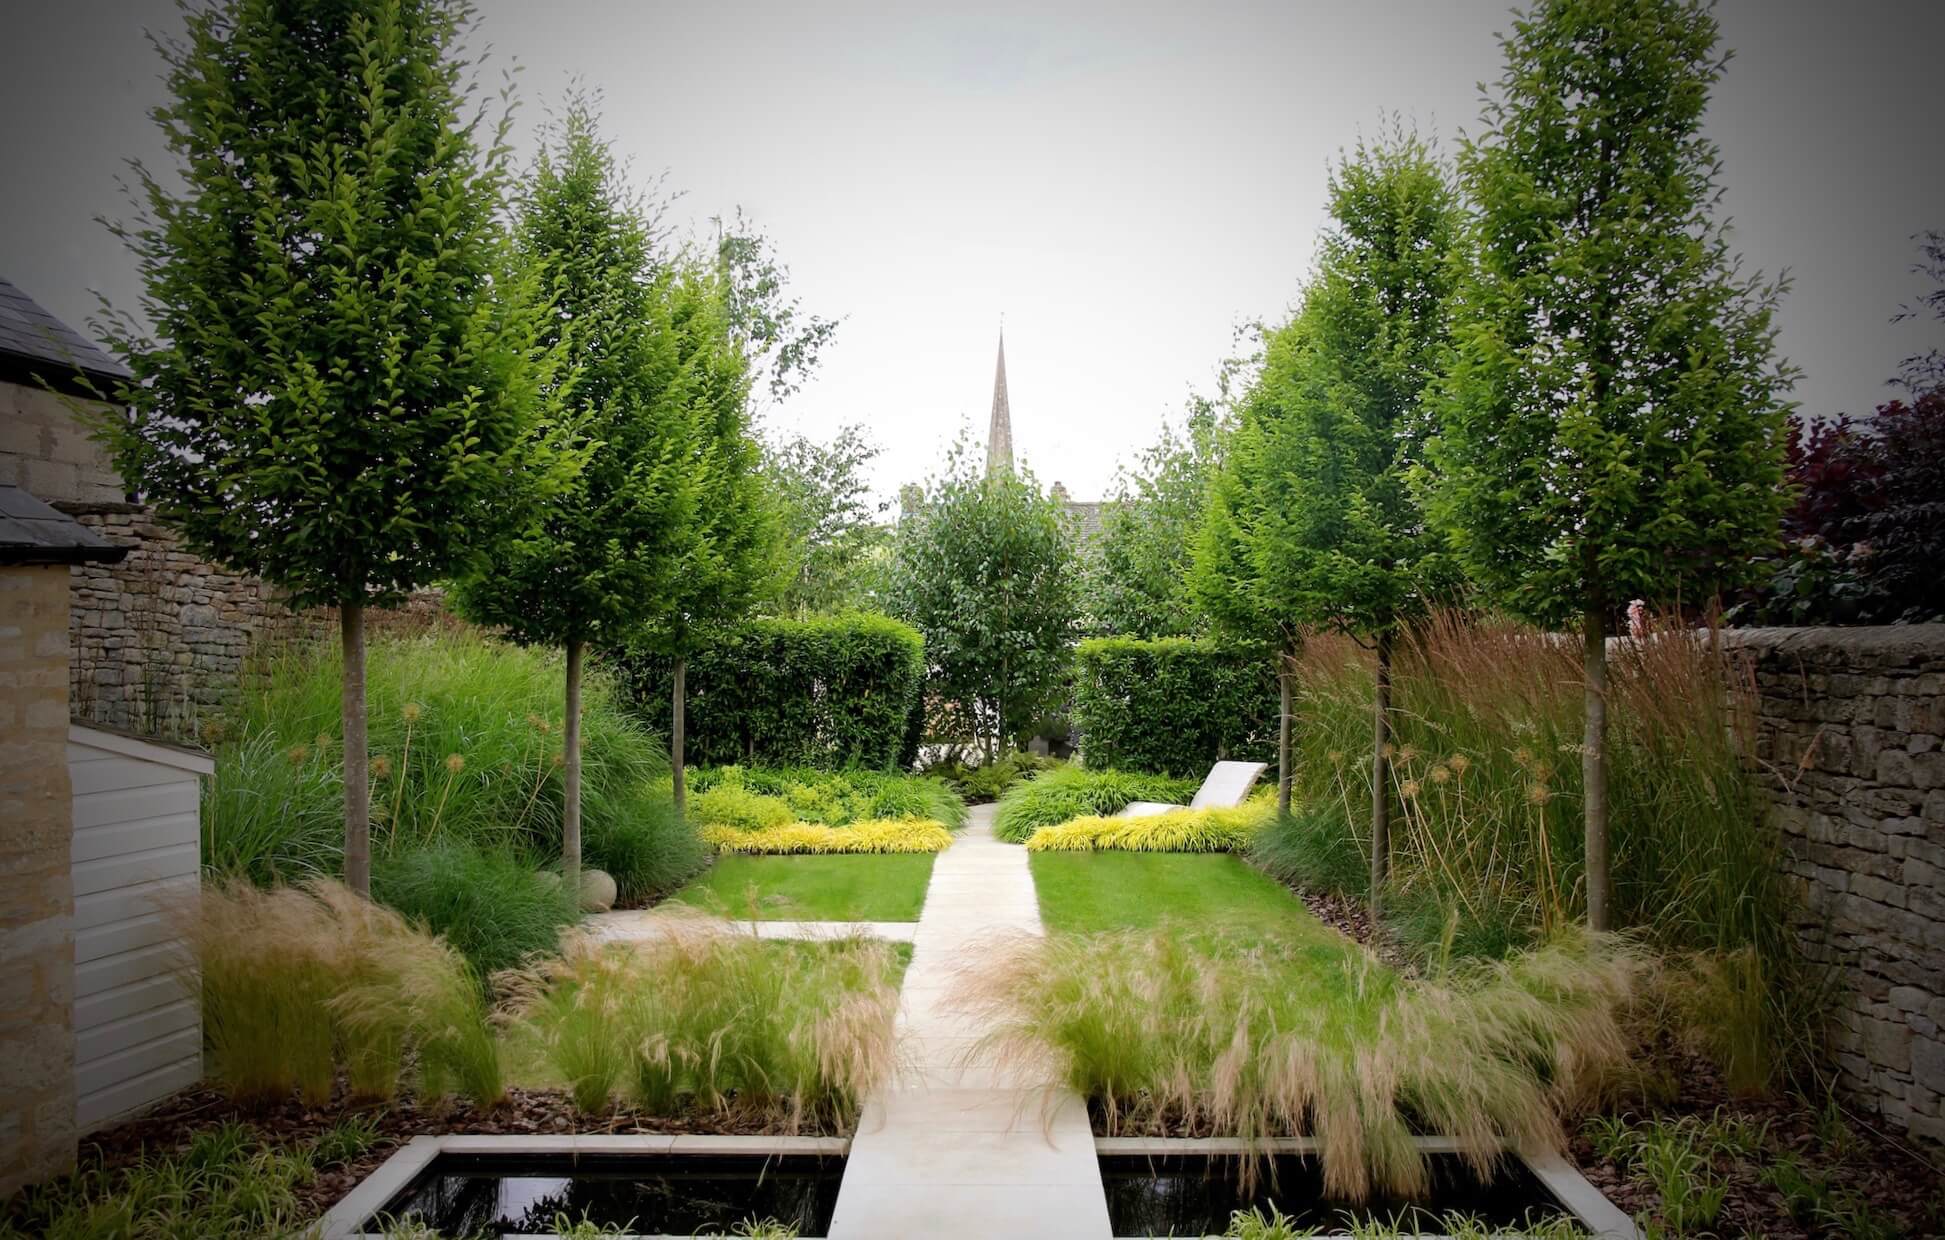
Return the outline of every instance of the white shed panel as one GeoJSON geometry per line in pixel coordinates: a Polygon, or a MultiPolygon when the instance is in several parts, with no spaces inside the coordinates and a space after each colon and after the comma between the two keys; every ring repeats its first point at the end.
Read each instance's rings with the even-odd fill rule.
{"type": "Polygon", "coordinates": [[[77,1123],[86,1134],[192,1084],[201,1077],[201,1029],[197,999],[185,983],[189,957],[170,910],[192,911],[200,888],[199,777],[213,773],[213,760],[197,751],[78,724],[70,728],[68,755],[74,798],[73,850],[77,1123]]]}

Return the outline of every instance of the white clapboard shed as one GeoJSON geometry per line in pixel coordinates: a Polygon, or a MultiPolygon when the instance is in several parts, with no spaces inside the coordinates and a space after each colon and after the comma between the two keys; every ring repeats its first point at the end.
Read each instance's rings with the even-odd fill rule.
{"type": "Polygon", "coordinates": [[[200,889],[199,779],[213,773],[213,759],[198,750],[77,723],[69,729],[68,759],[73,792],[74,1013],[77,1128],[85,1134],[196,1082],[201,1077],[201,1030],[198,1004],[182,979],[187,957],[169,910],[193,906],[200,889]]]}

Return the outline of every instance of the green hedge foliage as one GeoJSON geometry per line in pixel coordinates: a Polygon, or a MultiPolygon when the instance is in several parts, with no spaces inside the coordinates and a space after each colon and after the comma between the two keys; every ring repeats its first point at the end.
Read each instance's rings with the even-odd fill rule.
{"type": "Polygon", "coordinates": [[[1073,710],[1088,765],[1201,778],[1218,759],[1274,762],[1278,699],[1272,660],[1260,654],[1193,638],[1104,638],[1085,641],[1078,648],[1073,710]]]}
{"type": "MultiPolygon", "coordinates": [[[[687,678],[686,757],[693,766],[742,765],[891,769],[900,765],[926,670],[922,638],[915,629],[883,616],[864,614],[803,620],[761,619],[736,627],[690,661],[687,678]]],[[[665,731],[669,711],[671,663],[661,656],[631,655],[619,659],[640,712],[665,731]]]]}

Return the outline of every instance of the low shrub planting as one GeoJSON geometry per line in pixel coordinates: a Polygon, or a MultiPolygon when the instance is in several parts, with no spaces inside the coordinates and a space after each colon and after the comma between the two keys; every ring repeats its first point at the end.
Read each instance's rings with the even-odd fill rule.
{"type": "Polygon", "coordinates": [[[1132,818],[1092,816],[1038,829],[1025,841],[1028,851],[1234,852],[1243,850],[1274,814],[1274,800],[1259,797],[1241,806],[1173,810],[1164,813],[1132,818]]]}
{"type": "Polygon", "coordinates": [[[23,1191],[0,1212],[0,1239],[55,1238],[62,1240],[177,1240],[191,1237],[218,1240],[260,1240],[264,1237],[302,1234],[306,1211],[298,1191],[313,1182],[319,1169],[361,1154],[370,1141],[350,1123],[328,1130],[313,1142],[286,1147],[270,1144],[249,1127],[231,1121],[194,1132],[181,1150],[167,1155],[147,1154],[131,1165],[110,1170],[86,1155],[76,1174],[23,1191]]]}
{"type": "Polygon", "coordinates": [[[724,852],[756,854],[936,853],[950,846],[953,834],[942,823],[919,819],[867,820],[840,827],[798,822],[745,832],[731,827],[707,826],[701,831],[705,841],[724,852]]]}
{"type": "Polygon", "coordinates": [[[944,780],[929,776],[855,768],[831,771],[802,768],[768,768],[733,766],[695,769],[690,776],[691,788],[700,794],[691,810],[699,822],[755,828],[794,820],[838,827],[866,819],[921,818],[935,820],[955,829],[964,823],[965,803],[944,780]],[[778,807],[763,802],[775,802],[787,816],[777,819],[778,807]]]}
{"type": "Polygon", "coordinates": [[[330,1098],[337,1072],[343,1068],[355,1093],[383,1097],[395,1092],[408,1059],[417,1069],[421,1088],[430,1095],[453,1091],[484,1103],[503,1095],[497,1050],[488,1029],[484,993],[474,972],[451,945],[416,928],[395,912],[363,900],[335,881],[317,879],[300,887],[259,888],[241,880],[207,884],[195,909],[179,911],[199,975],[207,1072],[218,1085],[241,1101],[275,1101],[295,1092],[314,1105],[330,1098]]]}
{"type": "Polygon", "coordinates": [[[1036,829],[1090,816],[1110,816],[1136,801],[1184,804],[1194,795],[1200,780],[1067,765],[1048,771],[1031,781],[1013,786],[999,801],[993,832],[1002,840],[1022,844],[1036,829]]]}
{"type": "MultiPolygon", "coordinates": [[[[925,676],[924,642],[916,629],[878,614],[801,619],[760,619],[735,628],[689,659],[686,681],[687,754],[699,765],[746,764],[892,770],[901,765],[910,723],[925,676]]],[[[659,727],[668,717],[671,699],[670,662],[658,656],[629,654],[615,658],[637,709],[659,727]]]]}
{"type": "Polygon", "coordinates": [[[380,860],[373,873],[373,898],[444,938],[467,958],[481,978],[516,964],[529,954],[554,950],[561,930],[578,920],[580,906],[556,873],[533,870],[524,859],[504,851],[481,848],[461,840],[442,840],[421,848],[396,852],[380,860]]]}
{"type": "Polygon", "coordinates": [[[1107,1133],[1215,1133],[1252,1139],[1306,1134],[1317,1139],[1327,1192],[1346,1199],[1423,1190],[1428,1174],[1413,1131],[1446,1133],[1478,1174],[1490,1175],[1506,1148],[1564,1149],[1563,1114],[1627,1062],[1633,1046],[1623,1020],[1645,966],[1639,954],[1620,940],[1567,936],[1506,961],[1471,965],[1436,980],[1406,980],[1340,937],[1312,933],[1253,940],[1195,939],[1166,926],[1158,931],[1017,938],[999,946],[968,982],[960,1001],[993,1021],[986,1045],[1000,1061],[1048,1073],[1089,1100],[1107,1133]]]}
{"type": "Polygon", "coordinates": [[[600,1112],[618,1097],[655,1114],[676,1114],[693,1107],[754,1117],[793,1131],[807,1122],[836,1126],[852,1122],[863,1097],[892,1067],[900,958],[888,943],[861,939],[802,944],[759,940],[712,918],[670,916],[656,936],[619,945],[571,935],[560,955],[502,977],[508,997],[507,1035],[516,1061],[566,1086],[581,1109],[600,1112]]]}
{"type": "MultiPolygon", "coordinates": [[[[372,778],[373,850],[378,858],[448,839],[521,858],[536,870],[557,860],[562,825],[561,655],[556,651],[517,647],[467,630],[375,639],[369,649],[367,690],[372,778]]],[[[205,866],[216,874],[243,874],[260,883],[339,873],[343,833],[339,656],[333,643],[289,647],[263,658],[216,738],[217,774],[209,784],[203,817],[205,866]]],[[[630,838],[618,851],[635,865],[617,880],[644,897],[680,886],[707,858],[699,842],[669,812],[667,755],[655,733],[623,709],[608,677],[590,672],[584,687],[582,824],[592,856],[603,840],[630,838]]]]}
{"type": "Polygon", "coordinates": [[[695,829],[676,822],[672,797],[660,786],[633,799],[626,811],[583,825],[583,864],[603,870],[616,880],[618,906],[640,907],[679,888],[705,864],[707,850],[695,829]]]}
{"type": "Polygon", "coordinates": [[[1142,639],[1113,637],[1083,641],[1077,649],[1073,710],[1082,750],[1091,766],[1118,767],[1200,779],[1216,759],[1275,762],[1279,701],[1273,661],[1263,653],[1190,638],[1142,639]]]}
{"type": "Polygon", "coordinates": [[[771,829],[795,822],[796,816],[788,803],[781,798],[757,793],[737,783],[723,783],[696,794],[691,802],[690,811],[692,818],[707,829],[712,827],[747,832],[771,829]]]}
{"type": "Polygon", "coordinates": [[[923,769],[926,774],[942,779],[967,803],[980,804],[996,801],[1015,785],[1063,765],[1061,759],[1014,750],[982,765],[969,766],[956,759],[939,762],[923,769]]]}

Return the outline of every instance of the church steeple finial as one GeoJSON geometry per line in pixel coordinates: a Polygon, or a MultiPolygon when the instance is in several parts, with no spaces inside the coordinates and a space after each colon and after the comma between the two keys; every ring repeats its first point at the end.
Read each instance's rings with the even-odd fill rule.
{"type": "Polygon", "coordinates": [[[1011,471],[1014,464],[1004,350],[1003,318],[1000,333],[987,448],[986,474],[990,476],[1001,470],[1011,471]]]}

